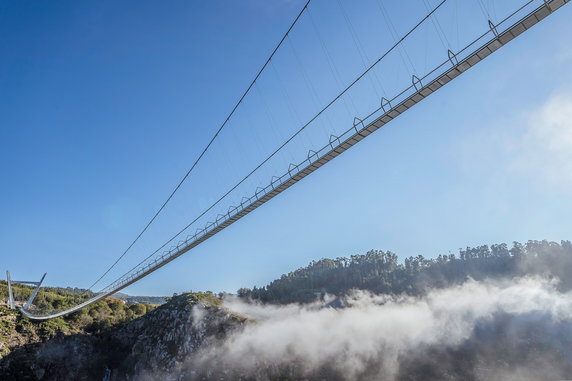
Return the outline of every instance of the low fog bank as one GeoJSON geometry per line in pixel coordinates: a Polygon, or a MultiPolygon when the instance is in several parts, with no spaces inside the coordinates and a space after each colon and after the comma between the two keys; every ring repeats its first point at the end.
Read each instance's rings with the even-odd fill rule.
{"type": "Polygon", "coordinates": [[[323,379],[441,380],[446,379],[489,380],[554,380],[572,377],[572,292],[560,292],[556,281],[538,277],[527,277],[510,280],[468,281],[458,286],[433,290],[421,297],[377,295],[362,291],[354,291],[341,299],[327,298],[323,301],[305,305],[266,305],[245,302],[238,298],[227,298],[224,307],[254,320],[221,342],[207,346],[182,363],[177,374],[146,377],[152,379],[250,378],[263,380],[277,377],[323,379]]]}

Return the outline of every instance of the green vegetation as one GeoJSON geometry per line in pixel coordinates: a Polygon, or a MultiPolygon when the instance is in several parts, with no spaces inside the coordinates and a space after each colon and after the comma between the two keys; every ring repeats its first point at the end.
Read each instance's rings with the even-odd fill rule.
{"type": "MultiPolygon", "coordinates": [[[[156,306],[147,304],[129,303],[117,299],[107,298],[85,308],[75,313],[62,317],[40,322],[32,321],[22,316],[18,311],[9,309],[6,303],[0,304],[0,357],[9,353],[11,348],[25,344],[44,341],[59,335],[86,334],[98,334],[113,326],[128,322],[153,310],[156,306]]],[[[93,294],[84,290],[65,288],[55,288],[50,287],[41,289],[34,302],[36,308],[48,312],[66,308],[84,300],[93,294]]],[[[26,300],[34,289],[24,285],[13,285],[14,298],[19,301],[26,300]]],[[[5,281],[0,281],[0,297],[4,300],[8,299],[7,285],[5,281]]]]}
{"type": "MultiPolygon", "coordinates": [[[[43,312],[50,312],[67,308],[79,303],[94,295],[91,291],[75,288],[42,287],[34,300],[34,307],[43,312]]],[[[33,287],[19,284],[14,284],[12,288],[15,300],[23,302],[29,298],[33,291],[33,287]]],[[[4,300],[8,300],[8,294],[7,283],[4,281],[0,281],[0,296],[4,300]]]]}
{"type": "Polygon", "coordinates": [[[4,309],[11,315],[12,322],[5,332],[13,338],[24,338],[18,343],[13,343],[8,354],[5,350],[0,357],[0,380],[102,380],[111,368],[114,380],[139,379],[136,375],[131,378],[126,376],[127,371],[139,375],[139,369],[145,369],[151,364],[160,363],[171,367],[175,358],[184,358],[187,350],[193,350],[213,341],[224,338],[226,333],[245,322],[246,318],[221,308],[222,300],[211,292],[193,292],[172,296],[168,302],[156,307],[142,304],[127,304],[115,298],[104,300],[73,315],[60,319],[54,319],[44,323],[37,323],[19,318],[18,313],[4,309]],[[39,336],[36,340],[25,340],[24,333],[39,336]],[[195,305],[200,305],[198,314],[192,313],[195,305]],[[141,317],[128,323],[131,315],[141,317]],[[82,322],[84,319],[93,319],[92,323],[82,322]]]}
{"type": "Polygon", "coordinates": [[[560,243],[545,241],[529,241],[523,245],[515,241],[510,249],[506,244],[485,245],[473,248],[459,249],[459,255],[440,255],[434,259],[427,259],[422,256],[410,257],[399,263],[397,255],[391,252],[372,250],[363,255],[353,255],[348,258],[324,259],[312,262],[307,266],[286,274],[264,287],[251,289],[243,288],[237,291],[239,296],[272,303],[311,302],[324,293],[341,295],[352,289],[360,289],[369,290],[375,293],[386,293],[419,295],[429,288],[436,287],[443,287],[465,281],[469,277],[478,280],[487,278],[510,277],[537,274],[548,274],[560,278],[562,289],[572,289],[572,243],[564,240],[560,243]]]}

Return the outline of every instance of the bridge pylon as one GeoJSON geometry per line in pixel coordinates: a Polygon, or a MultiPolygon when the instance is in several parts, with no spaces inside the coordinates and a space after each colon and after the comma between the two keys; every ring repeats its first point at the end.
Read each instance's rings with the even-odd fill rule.
{"type": "Polygon", "coordinates": [[[6,270],[6,276],[8,288],[9,299],[8,301],[10,309],[16,309],[14,299],[12,287],[13,284],[20,284],[31,285],[35,286],[35,288],[28,300],[23,304],[23,308],[26,309],[30,307],[38,292],[47,274],[45,272],[39,281],[21,281],[11,280],[10,272],[6,270]]]}

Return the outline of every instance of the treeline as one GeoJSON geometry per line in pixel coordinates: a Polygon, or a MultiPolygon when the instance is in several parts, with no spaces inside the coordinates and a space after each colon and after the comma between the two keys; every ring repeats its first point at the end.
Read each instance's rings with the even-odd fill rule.
{"type": "Polygon", "coordinates": [[[284,275],[264,287],[242,288],[238,291],[238,296],[273,303],[310,302],[325,294],[342,295],[352,289],[361,289],[379,293],[420,295],[430,288],[443,287],[463,282],[469,278],[476,279],[510,277],[538,274],[560,278],[560,287],[567,290],[572,288],[572,243],[568,241],[555,242],[530,240],[525,245],[515,241],[511,247],[504,243],[460,249],[458,255],[453,254],[443,255],[430,259],[419,256],[406,258],[403,262],[399,261],[397,254],[387,251],[372,250],[363,255],[353,255],[348,258],[324,259],[313,261],[307,266],[284,275]]]}

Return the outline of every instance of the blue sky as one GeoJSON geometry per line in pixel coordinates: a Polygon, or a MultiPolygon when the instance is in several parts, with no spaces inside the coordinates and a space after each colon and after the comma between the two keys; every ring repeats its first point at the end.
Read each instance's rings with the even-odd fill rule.
{"type": "MultiPolygon", "coordinates": [[[[1,264],[17,278],[37,278],[46,270],[48,285],[87,287],[107,268],[132,240],[190,166],[302,6],[302,1],[240,1],[170,2],[168,6],[153,2],[3,2],[0,6],[0,220],[1,264]]],[[[571,239],[572,185],[572,48],[565,37],[572,34],[570,5],[565,7],[459,78],[306,179],[199,247],[125,291],[132,294],[168,295],[187,290],[233,291],[242,286],[261,285],[314,259],[362,253],[372,248],[395,251],[402,257],[421,254],[431,257],[471,245],[532,239],[571,239]]],[[[314,0],[306,15],[200,167],[151,230],[111,275],[120,275],[184,225],[270,151],[394,41],[375,0],[329,2],[314,0]],[[333,60],[327,60],[320,38],[333,60]]],[[[399,88],[412,70],[422,73],[443,57],[446,45],[455,50],[486,25],[486,14],[497,20],[519,1],[485,1],[481,15],[478,2],[451,1],[440,17],[443,42],[432,24],[405,45],[411,62],[397,54],[281,155],[244,187],[252,191],[313,147],[324,145],[330,132],[346,129],[354,115],[363,115],[378,103],[379,95],[399,88]]],[[[399,36],[437,2],[412,1],[406,8],[401,1],[383,1],[399,36]]]]}

